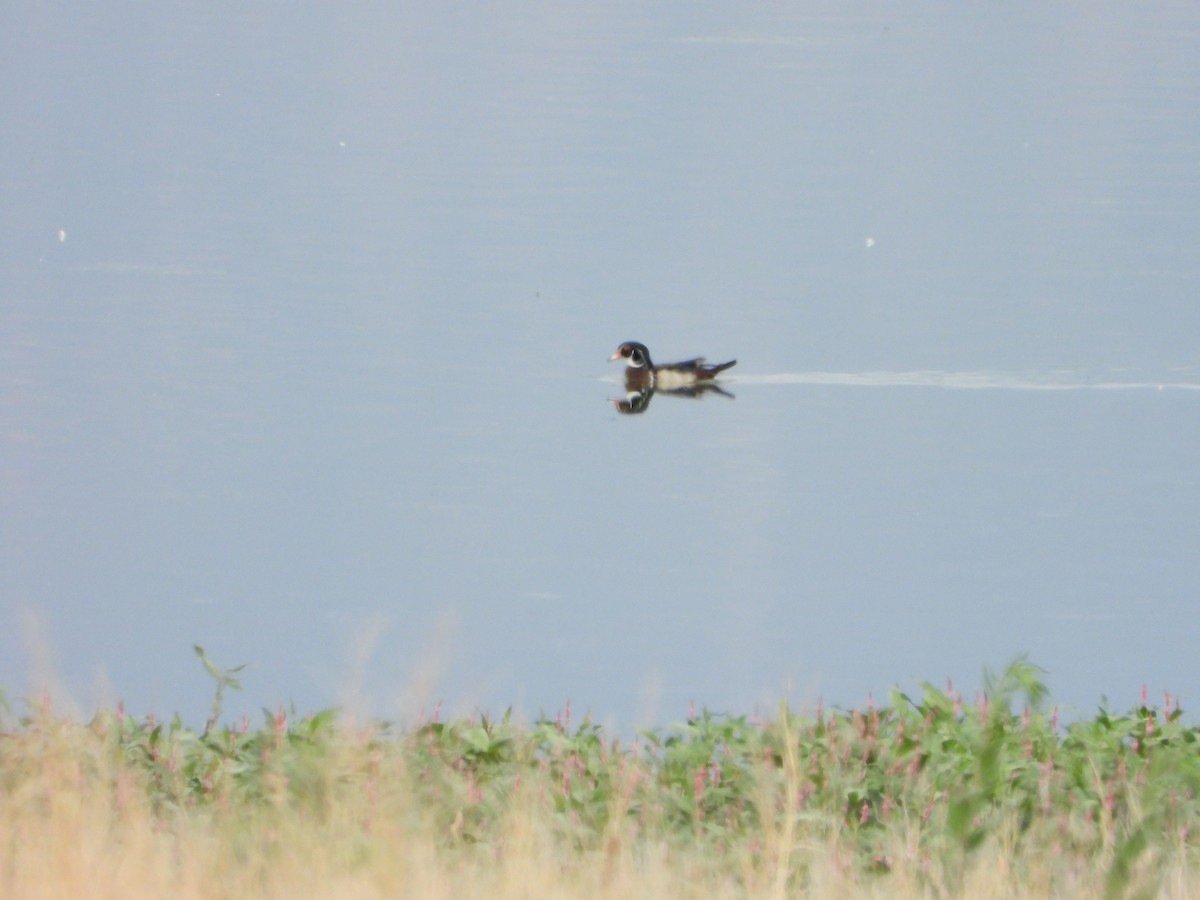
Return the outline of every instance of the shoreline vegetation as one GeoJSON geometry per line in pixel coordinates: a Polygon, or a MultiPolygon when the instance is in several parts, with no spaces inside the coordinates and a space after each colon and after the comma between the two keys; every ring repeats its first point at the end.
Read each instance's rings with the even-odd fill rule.
{"type": "Polygon", "coordinates": [[[25,715],[0,712],[0,895],[7,897],[543,897],[1200,896],[1200,730],[1186,724],[1174,698],[1063,724],[1049,703],[1039,668],[1020,660],[985,679],[985,689],[973,699],[923,683],[919,696],[893,690],[885,705],[797,713],[783,704],[769,716],[754,718],[700,711],[684,722],[642,732],[632,741],[610,736],[588,719],[572,723],[569,711],[528,724],[488,716],[400,724],[349,722],[331,710],[301,718],[264,710],[263,725],[219,725],[222,691],[238,687],[235,670],[221,671],[196,647],[217,688],[212,717],[200,733],[179,721],[134,720],[119,707],[78,723],[36,703],[25,715]]]}

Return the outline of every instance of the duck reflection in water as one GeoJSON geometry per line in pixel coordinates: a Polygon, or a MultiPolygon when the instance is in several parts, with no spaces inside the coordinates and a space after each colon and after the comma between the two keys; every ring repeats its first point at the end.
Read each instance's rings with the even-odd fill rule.
{"type": "Polygon", "coordinates": [[[620,413],[627,414],[643,413],[656,392],[674,396],[700,398],[706,393],[713,392],[732,399],[733,395],[722,389],[714,380],[719,373],[736,365],[736,360],[710,365],[701,357],[685,361],[657,366],[653,364],[646,346],[636,342],[625,342],[619,346],[609,361],[626,360],[625,379],[626,399],[611,401],[620,413]]]}

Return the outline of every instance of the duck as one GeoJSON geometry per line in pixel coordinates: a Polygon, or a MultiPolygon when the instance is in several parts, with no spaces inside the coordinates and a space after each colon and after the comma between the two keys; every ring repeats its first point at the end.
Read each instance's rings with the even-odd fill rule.
{"type": "Polygon", "coordinates": [[[626,366],[625,374],[627,387],[637,386],[666,391],[675,391],[694,387],[713,380],[720,373],[734,366],[737,359],[718,364],[707,364],[704,357],[656,366],[652,361],[648,349],[643,343],[628,341],[620,345],[608,361],[625,360],[626,366]]]}

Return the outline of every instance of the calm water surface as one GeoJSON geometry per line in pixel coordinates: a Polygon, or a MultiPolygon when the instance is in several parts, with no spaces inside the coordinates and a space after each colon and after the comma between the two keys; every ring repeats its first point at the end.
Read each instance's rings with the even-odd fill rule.
{"type": "Polygon", "coordinates": [[[694,703],[739,712],[782,699],[848,704],[926,679],[973,689],[981,670],[1025,653],[1046,669],[1055,699],[1081,710],[1134,703],[1141,686],[1200,696],[1200,474],[1200,115],[1200,7],[1017,3],[1002,10],[819,3],[791,12],[770,4],[579,9],[535,2],[515,11],[314,12],[279,4],[215,4],[119,11],[33,7],[12,14],[0,40],[4,128],[0,163],[0,686],[19,697],[50,675],[85,708],[123,698],[130,709],[203,718],[211,687],[189,649],[199,643],[221,664],[249,663],[230,713],[293,702],[302,712],[340,702],[389,716],[432,708],[552,711],[566,702],[618,723],[672,720],[694,703]],[[655,397],[642,415],[622,416],[607,400],[625,395],[610,352],[624,339],[645,341],[658,358],[739,358],[720,397],[655,397]]]}

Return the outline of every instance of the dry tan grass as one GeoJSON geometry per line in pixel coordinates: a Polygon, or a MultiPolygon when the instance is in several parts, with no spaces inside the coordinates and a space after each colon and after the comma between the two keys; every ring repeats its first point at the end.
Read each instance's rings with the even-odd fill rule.
{"type": "MultiPolygon", "coordinates": [[[[368,730],[340,729],[314,788],[323,800],[296,805],[284,780],[267,778],[255,800],[218,787],[207,802],[155,806],[143,767],[132,766],[101,722],[85,725],[47,716],[0,736],[0,898],[350,898],[588,898],[979,897],[1102,897],[1110,858],[1065,858],[1015,841],[1015,830],[997,829],[959,871],[946,870],[944,857],[927,851],[917,819],[898,816],[885,835],[885,871],[869,874],[856,864],[853,840],[826,817],[806,816],[797,801],[745,841],[689,841],[618,809],[600,839],[580,845],[567,840],[548,800],[555,785],[527,776],[509,796],[502,816],[478,844],[467,839],[462,817],[441,822],[420,798],[402,755],[381,755],[368,730]]],[[[1157,850],[1143,854],[1129,885],[1156,884],[1163,897],[1198,896],[1194,855],[1183,834],[1174,853],[1157,850]]],[[[785,759],[775,774],[785,797],[796,798],[801,777],[797,761],[785,759]]],[[[779,808],[780,796],[763,796],[763,806],[779,808]]]]}

